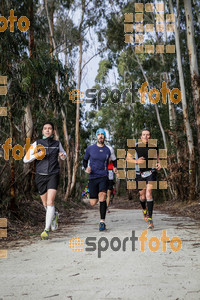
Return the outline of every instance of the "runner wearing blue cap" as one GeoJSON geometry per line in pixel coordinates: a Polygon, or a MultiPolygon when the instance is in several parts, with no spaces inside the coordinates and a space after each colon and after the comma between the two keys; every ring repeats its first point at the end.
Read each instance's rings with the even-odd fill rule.
{"type": "Polygon", "coordinates": [[[114,168],[114,172],[117,173],[117,161],[115,156],[110,150],[104,143],[106,136],[105,129],[99,128],[96,133],[97,139],[97,143],[87,147],[86,152],[84,158],[83,164],[86,171],[89,175],[89,185],[90,203],[92,206],[96,205],[99,200],[100,204],[100,221],[99,230],[102,231],[106,229],[105,220],[107,206],[106,201],[106,197],[108,186],[108,168],[109,158],[113,162],[114,168]],[[89,160],[89,165],[87,164],[89,160]]]}

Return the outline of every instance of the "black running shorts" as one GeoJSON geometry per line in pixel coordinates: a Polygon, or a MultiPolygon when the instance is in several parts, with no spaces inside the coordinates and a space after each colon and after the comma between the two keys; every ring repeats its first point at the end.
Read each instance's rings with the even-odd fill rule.
{"type": "Polygon", "coordinates": [[[48,189],[53,189],[57,190],[59,182],[59,173],[52,174],[48,175],[41,175],[36,173],[35,180],[38,190],[39,194],[42,195],[46,193],[48,189]]]}
{"type": "Polygon", "coordinates": [[[113,190],[114,182],[113,180],[108,180],[108,190],[112,191],[113,190]]]}
{"type": "MultiPolygon", "coordinates": [[[[138,190],[138,181],[145,181],[147,185],[149,181],[157,181],[157,173],[155,170],[151,175],[145,178],[144,179],[141,175],[137,175],[136,173],[136,180],[135,178],[136,182],[136,186],[138,190]]],[[[141,190],[140,188],[139,190],[141,190]]]]}
{"type": "Polygon", "coordinates": [[[108,187],[108,177],[107,176],[103,177],[92,179],[89,180],[89,185],[88,183],[90,199],[98,199],[98,194],[101,192],[105,192],[106,194],[108,187]]]}

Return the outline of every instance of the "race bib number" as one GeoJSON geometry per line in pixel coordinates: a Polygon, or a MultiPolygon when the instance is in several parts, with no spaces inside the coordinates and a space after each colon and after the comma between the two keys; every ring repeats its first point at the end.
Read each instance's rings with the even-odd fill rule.
{"type": "Polygon", "coordinates": [[[114,178],[114,172],[111,170],[109,170],[108,173],[108,178],[109,180],[113,180],[114,178]]]}

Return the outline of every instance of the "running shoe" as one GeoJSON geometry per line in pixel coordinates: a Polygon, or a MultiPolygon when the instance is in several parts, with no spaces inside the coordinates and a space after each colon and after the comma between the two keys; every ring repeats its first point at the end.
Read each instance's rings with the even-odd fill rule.
{"type": "Polygon", "coordinates": [[[154,227],[154,226],[153,222],[151,218],[148,218],[148,229],[153,229],[154,227]]]}
{"type": "Polygon", "coordinates": [[[57,211],[56,211],[54,215],[54,217],[51,223],[51,230],[54,231],[58,229],[58,221],[59,215],[57,211]]]}
{"type": "Polygon", "coordinates": [[[104,222],[100,222],[99,227],[99,231],[103,231],[106,230],[106,226],[104,222]]]}
{"type": "Polygon", "coordinates": [[[147,210],[143,210],[143,219],[147,222],[148,221],[147,210]]]}
{"type": "Polygon", "coordinates": [[[110,213],[109,207],[107,207],[107,213],[110,213]]]}
{"type": "Polygon", "coordinates": [[[49,231],[48,230],[44,230],[41,235],[41,239],[46,240],[49,238],[49,231]]]}

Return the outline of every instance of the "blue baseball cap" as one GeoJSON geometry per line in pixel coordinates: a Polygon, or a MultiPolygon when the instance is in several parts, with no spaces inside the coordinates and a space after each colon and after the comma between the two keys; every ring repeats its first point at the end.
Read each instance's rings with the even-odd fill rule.
{"type": "Polygon", "coordinates": [[[96,137],[97,135],[97,134],[101,133],[104,134],[105,139],[106,137],[106,133],[104,129],[100,128],[96,131],[96,137]]]}

